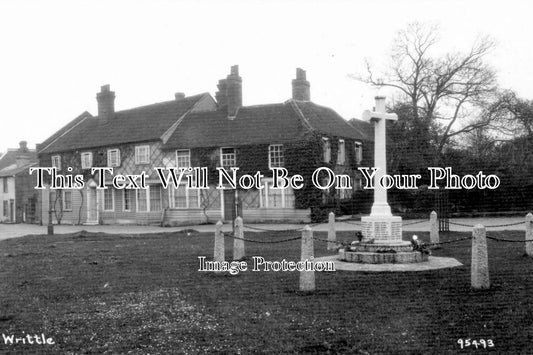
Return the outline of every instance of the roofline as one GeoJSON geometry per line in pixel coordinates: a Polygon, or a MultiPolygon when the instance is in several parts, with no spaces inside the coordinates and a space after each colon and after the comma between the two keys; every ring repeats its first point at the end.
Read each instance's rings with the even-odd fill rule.
{"type": "MultiPolygon", "coordinates": [[[[84,111],[84,112],[74,119],[74,121],[79,118],[83,116],[86,116],[78,122],[61,134],[52,140],[47,146],[40,149],[37,153],[39,154],[56,142],[58,139],[62,137],[68,133],[73,129],[83,122],[88,118],[93,117],[88,111],[84,111]]],[[[60,130],[58,132],[62,130],[60,128],[60,130]]]]}
{"type": "MultiPolygon", "coordinates": [[[[193,106],[197,104],[198,100],[202,97],[209,93],[205,92],[203,93],[197,94],[189,96],[187,96],[184,98],[180,100],[169,100],[153,103],[139,106],[125,109],[119,111],[115,111],[115,113],[123,113],[128,111],[140,109],[145,108],[152,106],[171,103],[174,102],[178,102],[184,100],[189,100],[198,97],[197,101],[193,104],[193,106]]],[[[97,117],[99,116],[94,116],[97,117]]]]}
{"type": "Polygon", "coordinates": [[[166,143],[170,138],[177,128],[188,114],[192,112],[194,109],[204,98],[209,97],[212,99],[212,96],[208,93],[205,93],[197,95],[200,96],[196,102],[192,105],[192,107],[179,117],[176,122],[175,122],[162,134],[160,138],[163,144],[167,144],[166,143]]]}
{"type": "Polygon", "coordinates": [[[152,143],[161,142],[161,138],[153,138],[144,140],[129,141],[125,142],[102,145],[95,146],[81,147],[67,149],[56,151],[41,153],[39,154],[49,154],[53,155],[58,154],[75,151],[90,151],[88,150],[103,148],[108,147],[112,150],[112,147],[117,147],[123,145],[135,144],[140,143],[152,143]]]}

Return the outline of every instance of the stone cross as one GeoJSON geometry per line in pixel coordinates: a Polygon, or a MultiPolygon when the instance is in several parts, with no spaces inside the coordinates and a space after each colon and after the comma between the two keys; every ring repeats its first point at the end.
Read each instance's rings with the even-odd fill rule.
{"type": "Polygon", "coordinates": [[[386,121],[390,120],[394,121],[398,119],[397,114],[387,114],[385,108],[385,97],[377,96],[375,98],[375,111],[364,110],[362,117],[364,121],[374,121],[374,129],[375,133],[374,144],[374,167],[380,169],[375,173],[374,190],[374,202],[371,211],[371,216],[392,216],[391,210],[387,200],[387,190],[381,187],[379,183],[380,179],[386,174],[386,121]]]}

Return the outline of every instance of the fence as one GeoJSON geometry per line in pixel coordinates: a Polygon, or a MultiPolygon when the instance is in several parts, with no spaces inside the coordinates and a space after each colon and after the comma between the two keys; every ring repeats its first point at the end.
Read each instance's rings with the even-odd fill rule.
{"type": "MultiPolygon", "coordinates": [[[[533,258],[533,215],[529,212],[523,222],[484,226],[479,224],[475,225],[459,224],[460,226],[473,227],[472,236],[465,237],[444,241],[439,241],[439,234],[437,213],[433,211],[430,215],[430,243],[414,243],[414,249],[422,252],[428,248],[436,248],[443,245],[472,239],[471,287],[475,289],[485,289],[490,287],[490,281],[488,269],[487,239],[500,242],[524,243],[526,255],[533,258]],[[512,226],[519,224],[525,224],[525,240],[516,240],[486,236],[486,228],[512,226]]],[[[224,241],[226,237],[233,239],[233,260],[242,260],[245,256],[245,242],[265,244],[275,244],[301,240],[301,258],[300,263],[313,263],[314,253],[314,241],[326,242],[328,250],[335,250],[342,246],[347,247],[348,243],[336,241],[335,218],[334,214],[330,213],[328,220],[328,238],[324,239],[313,236],[313,231],[310,225],[296,229],[280,230],[286,232],[300,232],[302,235],[276,240],[255,240],[244,237],[244,225],[241,217],[235,218],[235,234],[221,231],[223,225],[220,220],[215,227],[214,254],[214,261],[223,262],[225,258],[225,252],[224,241]]],[[[299,290],[309,292],[315,290],[315,281],[314,268],[301,267],[299,290]]],[[[281,231],[255,227],[245,226],[253,230],[276,232],[281,231]]],[[[408,223],[413,224],[428,221],[422,220],[408,223]]],[[[449,224],[456,224],[450,220],[449,224]]]]}

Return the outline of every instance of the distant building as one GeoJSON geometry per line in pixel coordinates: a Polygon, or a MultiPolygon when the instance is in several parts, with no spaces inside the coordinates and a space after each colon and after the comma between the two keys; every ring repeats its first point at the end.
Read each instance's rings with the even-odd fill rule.
{"type": "MultiPolygon", "coordinates": [[[[354,190],[359,187],[357,167],[368,158],[363,153],[363,144],[373,139],[348,123],[332,109],[310,102],[310,85],[303,70],[297,68],[297,77],[292,81],[294,97],[282,103],[248,106],[242,106],[242,82],[237,66],[233,66],[227,77],[219,81],[215,100],[208,93],[187,97],[181,93],[176,94],[174,100],[116,112],[114,108],[115,94],[105,85],[97,95],[98,117],[85,112],[40,145],[38,151],[41,166],[55,166],[62,174],[84,174],[85,189],[56,191],[51,194],[55,211],[54,218],[66,223],[126,223],[175,225],[213,222],[220,219],[230,221],[239,213],[246,222],[273,221],[308,222],[319,209],[332,200],[350,199],[354,190]],[[210,189],[186,189],[184,185],[163,189],[155,171],[155,167],[207,167],[210,185],[210,189]],[[108,189],[96,189],[99,177],[91,175],[90,167],[114,167],[114,174],[139,174],[144,170],[148,176],[148,188],[139,190],[115,189],[109,184],[108,189]],[[265,177],[265,189],[217,189],[217,167],[239,167],[239,176],[260,171],[265,177]],[[326,166],[337,172],[352,176],[352,189],[323,191],[311,186],[310,173],[320,166],[326,166]],[[303,174],[306,179],[304,190],[271,189],[270,167],[284,167],[292,174],[303,174]]],[[[48,191],[43,189],[43,210],[48,206],[48,191]]]]}
{"type": "Polygon", "coordinates": [[[0,222],[9,223],[35,223],[41,221],[40,212],[39,193],[34,188],[34,182],[29,174],[29,168],[38,164],[37,154],[35,150],[28,150],[26,141],[21,141],[19,149],[9,149],[0,159],[0,222]]]}

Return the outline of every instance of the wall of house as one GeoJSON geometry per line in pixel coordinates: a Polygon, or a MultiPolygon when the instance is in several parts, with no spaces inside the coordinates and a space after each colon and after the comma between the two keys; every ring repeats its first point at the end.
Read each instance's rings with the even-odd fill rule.
{"type": "Polygon", "coordinates": [[[63,225],[76,225],[85,223],[87,218],[87,213],[86,190],[70,189],[64,191],[70,191],[72,197],[71,202],[72,208],[68,210],[64,208],[63,204],[59,196],[55,190],[50,190],[48,186],[45,189],[39,190],[41,211],[40,216],[44,225],[49,224],[49,206],[51,206],[52,214],[52,223],[57,224],[59,219],[63,225]]]}
{"type": "Polygon", "coordinates": [[[15,213],[17,206],[15,202],[15,178],[10,176],[11,177],[4,177],[0,178],[0,222],[15,222],[15,213]],[[7,190],[8,191],[4,192],[4,180],[7,181],[7,190]],[[11,206],[11,202],[13,202],[13,212],[11,206]],[[4,201],[7,201],[7,206],[6,204],[4,201]]]}
{"type": "Polygon", "coordinates": [[[41,195],[39,190],[35,189],[36,180],[35,176],[30,175],[28,170],[18,173],[15,178],[16,213],[16,223],[41,223],[41,213],[40,209],[41,207],[40,197],[41,195]]]}

